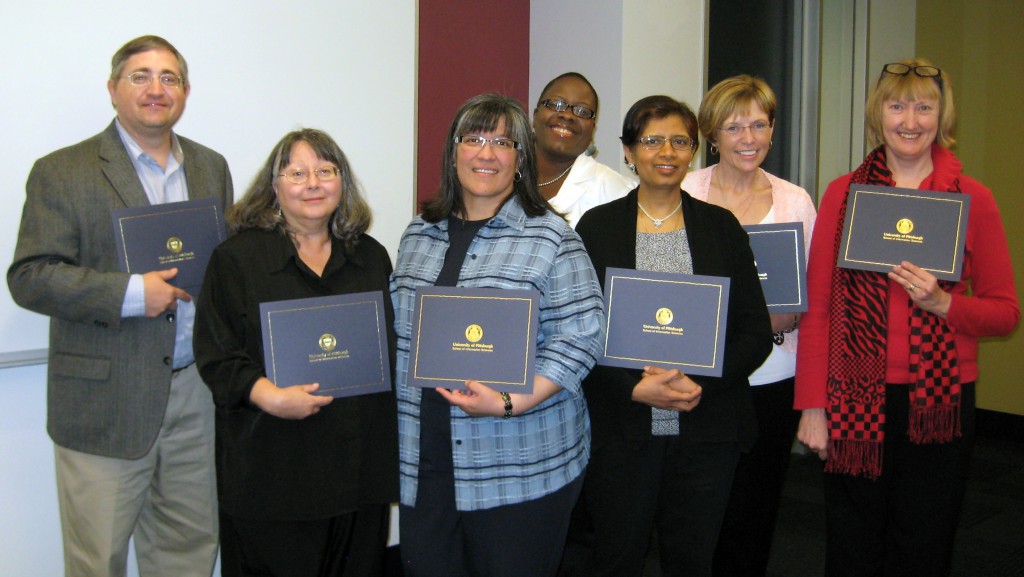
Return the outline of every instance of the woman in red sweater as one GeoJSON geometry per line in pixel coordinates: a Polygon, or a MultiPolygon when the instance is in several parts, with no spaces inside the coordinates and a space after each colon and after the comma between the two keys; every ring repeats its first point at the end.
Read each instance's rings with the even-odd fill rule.
{"type": "Polygon", "coordinates": [[[952,544],[958,519],[973,438],[978,338],[1008,334],[1016,326],[1020,314],[1003,226],[992,194],[986,187],[961,172],[961,163],[952,153],[954,118],[952,87],[947,74],[922,59],[886,64],[866,106],[866,129],[875,148],[857,170],[832,182],[820,204],[808,265],[809,310],[802,318],[797,363],[795,408],[803,411],[797,436],[826,461],[824,481],[828,531],[826,565],[827,576],[948,576],[952,544]],[[886,274],[835,267],[850,183],[961,193],[971,196],[962,278],[957,282],[938,281],[933,275],[906,260],[886,274]]]}

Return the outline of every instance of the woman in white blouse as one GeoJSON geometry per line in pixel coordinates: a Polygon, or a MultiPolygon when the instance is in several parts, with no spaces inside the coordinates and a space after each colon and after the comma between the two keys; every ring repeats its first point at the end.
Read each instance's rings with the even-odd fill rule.
{"type": "Polygon", "coordinates": [[[598,161],[588,154],[592,147],[599,107],[599,101],[596,90],[584,76],[576,72],[565,72],[552,80],[543,88],[533,113],[532,124],[536,140],[536,150],[539,190],[555,211],[563,215],[574,228],[580,217],[590,208],[625,196],[637,183],[598,161]]]}

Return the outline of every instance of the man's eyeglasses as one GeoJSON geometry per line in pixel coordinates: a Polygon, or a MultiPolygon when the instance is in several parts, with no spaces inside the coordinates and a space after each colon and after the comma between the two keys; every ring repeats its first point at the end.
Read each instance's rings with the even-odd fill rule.
{"type": "Polygon", "coordinates": [[[679,151],[691,151],[696,148],[697,142],[693,139],[686,136],[677,136],[670,138],[657,135],[649,135],[638,138],[639,144],[646,150],[654,151],[662,149],[667,141],[671,143],[672,148],[679,151]]]}
{"type": "Polygon", "coordinates": [[[319,182],[325,182],[332,181],[339,176],[339,168],[332,166],[325,166],[313,170],[305,169],[295,169],[280,173],[280,175],[293,184],[303,184],[308,181],[310,174],[314,174],[319,182]]]}
{"type": "Polygon", "coordinates": [[[905,76],[912,72],[916,75],[923,78],[933,78],[936,82],[941,93],[943,90],[943,83],[941,75],[941,69],[934,66],[916,66],[899,63],[890,63],[884,65],[880,78],[886,74],[901,76],[905,76]]]}
{"type": "Polygon", "coordinates": [[[594,119],[596,116],[596,111],[582,105],[570,105],[562,99],[546,99],[541,102],[541,105],[557,112],[562,112],[567,110],[571,110],[572,114],[580,118],[587,119],[594,119]]]}
{"type": "Polygon", "coordinates": [[[146,72],[135,72],[123,77],[132,85],[137,87],[148,86],[155,80],[159,80],[160,84],[165,87],[172,88],[180,87],[183,83],[183,77],[168,73],[156,75],[146,72]]]}
{"type": "Polygon", "coordinates": [[[490,139],[474,135],[463,135],[454,137],[455,142],[465,145],[471,148],[478,148],[482,149],[486,144],[490,143],[493,150],[498,150],[509,151],[521,148],[521,145],[517,141],[502,137],[490,138],[490,139]]]}
{"type": "Polygon", "coordinates": [[[731,137],[737,137],[741,135],[745,129],[749,128],[753,134],[758,135],[762,134],[768,131],[771,127],[771,123],[761,120],[763,121],[757,121],[748,125],[732,124],[717,128],[717,130],[731,137]]]}

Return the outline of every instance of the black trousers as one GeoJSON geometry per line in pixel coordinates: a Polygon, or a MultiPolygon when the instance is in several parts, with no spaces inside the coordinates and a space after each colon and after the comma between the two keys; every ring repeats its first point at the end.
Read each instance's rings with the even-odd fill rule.
{"type": "Polygon", "coordinates": [[[606,444],[594,450],[587,475],[585,495],[594,526],[594,538],[590,558],[581,574],[590,577],[638,577],[642,575],[652,529],[657,531],[662,572],[663,576],[709,577],[714,552],[736,464],[740,451],[737,443],[702,444],[684,443],[677,437],[658,437],[647,441],[620,441],[606,444]]]}
{"type": "Polygon", "coordinates": [[[388,533],[389,504],[363,506],[356,512],[321,520],[303,521],[270,521],[242,519],[221,512],[220,521],[222,577],[382,577],[388,533]]]}
{"type": "Polygon", "coordinates": [[[827,527],[826,576],[831,577],[942,577],[950,574],[953,543],[959,519],[975,432],[975,386],[972,382],[962,387],[961,436],[948,443],[919,445],[910,442],[907,432],[909,419],[909,392],[906,385],[887,385],[882,475],[875,480],[836,474],[825,474],[824,481],[827,527]]]}
{"type": "Polygon", "coordinates": [[[714,577],[764,577],[767,570],[776,520],[800,413],[793,409],[794,379],[790,378],[774,383],[751,387],[758,425],[758,439],[751,451],[740,456],[714,558],[714,577]]]}
{"type": "Polygon", "coordinates": [[[447,473],[431,474],[421,470],[415,507],[401,506],[399,511],[400,547],[404,577],[553,577],[556,573],[563,548],[571,511],[583,485],[583,475],[552,493],[535,500],[477,511],[458,511],[455,506],[454,481],[447,473]]]}

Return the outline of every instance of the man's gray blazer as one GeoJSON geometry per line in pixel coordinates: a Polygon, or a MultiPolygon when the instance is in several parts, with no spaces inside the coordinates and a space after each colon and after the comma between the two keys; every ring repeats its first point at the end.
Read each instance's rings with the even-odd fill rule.
{"type": "MultiPolygon", "coordinates": [[[[120,318],[129,275],[118,270],[111,210],[150,204],[113,121],[103,132],[80,143],[50,154],[36,161],[26,184],[27,193],[14,260],[6,275],[13,299],[21,306],[50,317],[48,384],[48,431],[55,444],[77,451],[115,458],[132,459],[142,457],[154,443],[160,430],[169,394],[175,336],[175,315],[169,312],[154,318],[120,318]]],[[[215,197],[227,208],[234,197],[228,165],[220,154],[179,136],[190,199],[215,197]]]]}

